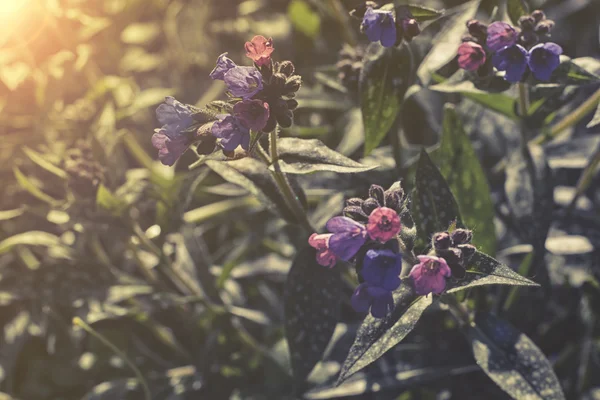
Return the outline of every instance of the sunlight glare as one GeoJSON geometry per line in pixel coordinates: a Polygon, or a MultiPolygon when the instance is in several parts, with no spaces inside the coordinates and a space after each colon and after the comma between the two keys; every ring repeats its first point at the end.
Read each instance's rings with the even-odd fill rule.
{"type": "Polygon", "coordinates": [[[0,20],[8,19],[16,16],[21,10],[25,8],[25,7],[29,0],[0,0],[0,20]]]}

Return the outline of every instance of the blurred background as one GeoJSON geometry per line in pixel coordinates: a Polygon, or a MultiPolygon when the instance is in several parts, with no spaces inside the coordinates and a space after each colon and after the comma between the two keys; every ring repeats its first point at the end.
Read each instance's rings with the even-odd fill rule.
{"type": "MultiPolygon", "coordinates": [[[[174,169],[161,166],[149,139],[158,124],[153,111],[166,95],[199,106],[224,97],[224,83],[207,78],[219,54],[227,52],[236,63],[248,65],[243,44],[257,34],[274,38],[276,60],[292,60],[304,81],[294,126],[283,135],[318,139],[349,157],[361,158],[364,138],[356,96],[356,75],[339,73],[335,66],[345,45],[366,45],[366,41],[346,12],[357,4],[351,0],[0,0],[0,327],[0,398],[29,400],[114,399],[143,399],[148,388],[155,399],[293,399],[281,300],[284,281],[297,245],[307,239],[296,228],[273,216],[252,195],[203,168],[188,172],[188,165],[197,159],[189,150],[174,169]]],[[[476,368],[465,344],[449,319],[432,310],[403,344],[344,388],[332,386],[361,318],[348,305],[353,283],[349,277],[341,318],[325,362],[319,364],[309,380],[310,398],[413,399],[503,399],[508,397],[476,368]]],[[[568,236],[575,242],[554,241],[551,277],[560,290],[549,306],[547,298],[531,298],[512,318],[550,356],[571,398],[599,398],[598,379],[580,380],[600,372],[600,346],[579,318],[580,304],[591,267],[597,272],[600,235],[597,212],[600,201],[597,178],[577,205],[578,214],[562,222],[556,237],[568,236]],[[550,310],[535,315],[541,302],[550,310]]],[[[494,194],[502,183],[492,170],[515,138],[514,126],[472,102],[423,89],[406,105],[403,142],[407,159],[422,147],[438,143],[444,101],[456,102],[489,176],[494,194]]],[[[570,57],[600,58],[600,3],[596,0],[531,0],[532,7],[542,7],[557,26],[552,37],[570,57]]],[[[370,157],[382,167],[376,175],[342,178],[326,175],[301,181],[316,226],[340,212],[344,196],[364,194],[370,183],[389,184],[398,178],[387,142],[370,157]]],[[[570,147],[556,146],[549,151],[563,192],[554,193],[555,201],[566,203],[599,137],[584,129],[588,119],[573,129],[570,147]]],[[[519,266],[528,251],[499,216],[496,231],[506,261],[519,266]]],[[[412,43],[417,61],[434,45],[443,23],[434,22],[412,43]]],[[[580,102],[590,94],[583,88],[547,112],[562,115],[567,101],[580,102]]],[[[431,8],[453,10],[465,2],[458,0],[418,1],[431,8]]],[[[485,20],[499,3],[495,0],[482,0],[478,15],[485,20]]],[[[342,54],[360,63],[360,47],[342,54]]],[[[498,214],[502,215],[502,197],[495,196],[498,214]]]]}

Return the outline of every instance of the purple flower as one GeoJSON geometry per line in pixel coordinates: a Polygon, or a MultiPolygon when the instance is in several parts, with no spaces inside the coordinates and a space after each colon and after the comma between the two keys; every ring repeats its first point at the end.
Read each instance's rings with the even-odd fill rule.
{"type": "Polygon", "coordinates": [[[383,288],[373,286],[368,283],[362,283],[356,289],[351,299],[351,304],[355,311],[360,312],[365,312],[371,309],[371,315],[376,318],[382,318],[387,315],[388,311],[392,309],[394,305],[392,292],[383,288]]]}
{"type": "Polygon", "coordinates": [[[378,207],[370,214],[367,225],[367,231],[371,239],[380,241],[380,242],[384,243],[395,237],[400,232],[401,226],[401,222],[400,218],[396,212],[390,208],[384,207],[378,207]]]}
{"type": "Polygon", "coordinates": [[[414,265],[410,273],[410,276],[413,280],[416,293],[420,295],[426,295],[430,293],[440,294],[444,291],[446,284],[446,278],[451,277],[451,271],[446,261],[442,258],[434,256],[421,255],[417,257],[421,263],[414,265]]]}
{"type": "Polygon", "coordinates": [[[223,53],[218,57],[216,66],[209,75],[211,79],[216,80],[224,80],[224,76],[226,72],[237,66],[231,59],[227,57],[227,53],[223,53]]]}
{"type": "Polygon", "coordinates": [[[465,70],[470,71],[475,71],[479,68],[485,63],[486,59],[486,54],[482,46],[474,42],[465,42],[460,45],[458,52],[458,61],[459,67],[465,70]]]}
{"type": "Polygon", "coordinates": [[[548,42],[549,43],[539,44],[530,49],[529,54],[528,64],[535,78],[539,80],[545,81],[549,80],[553,72],[560,64],[560,56],[562,53],[562,48],[558,45],[554,43],[548,42]]]}
{"type": "Polygon", "coordinates": [[[371,285],[379,287],[388,290],[395,290],[399,286],[401,281],[399,277],[402,265],[402,256],[389,250],[368,250],[363,261],[363,266],[361,270],[361,274],[365,281],[371,285]]]}
{"type": "Polygon", "coordinates": [[[258,132],[264,128],[269,118],[270,113],[269,104],[259,99],[253,100],[244,100],[235,104],[233,108],[233,113],[240,121],[247,128],[258,132]]]}
{"type": "Polygon", "coordinates": [[[365,243],[367,234],[365,227],[357,222],[347,217],[339,216],[330,219],[326,225],[327,229],[333,234],[329,241],[329,247],[337,257],[345,261],[349,261],[358,251],[363,244],[365,243]]]}
{"type": "Polygon", "coordinates": [[[486,43],[489,49],[493,52],[495,52],[505,47],[509,46],[513,46],[517,42],[518,38],[518,32],[512,26],[504,22],[498,21],[491,24],[487,27],[487,38],[486,43]]]}
{"type": "Polygon", "coordinates": [[[500,71],[506,71],[505,77],[504,79],[512,83],[515,83],[520,81],[527,68],[528,58],[527,50],[519,45],[512,46],[503,48],[495,54],[493,55],[492,60],[494,67],[500,71]]]}
{"type": "Polygon", "coordinates": [[[252,97],[263,89],[262,74],[254,67],[243,67],[237,66],[230,69],[224,74],[224,80],[229,90],[233,96],[248,99],[252,97]]]}
{"type": "Polygon", "coordinates": [[[380,41],[382,46],[386,47],[390,47],[394,45],[397,39],[396,32],[396,26],[393,13],[393,11],[375,10],[369,6],[362,20],[361,28],[371,42],[376,42],[380,41]]]}
{"type": "Polygon", "coordinates": [[[331,268],[336,265],[337,259],[336,255],[329,249],[329,241],[333,234],[319,234],[313,233],[308,240],[309,245],[317,250],[317,254],[316,258],[318,263],[323,266],[331,268]]]}
{"type": "Polygon", "coordinates": [[[172,166],[183,154],[192,143],[193,141],[193,134],[182,134],[174,137],[170,137],[165,129],[161,128],[162,129],[156,129],[152,137],[152,144],[158,151],[159,160],[165,165],[172,166]]]}
{"type": "Polygon", "coordinates": [[[163,125],[161,129],[172,139],[191,126],[193,122],[192,114],[195,113],[191,105],[184,104],[170,96],[165,98],[165,102],[159,105],[156,110],[156,115],[159,122],[163,125]]]}
{"type": "Polygon", "coordinates": [[[194,141],[195,133],[186,131],[193,123],[192,115],[194,111],[193,107],[182,103],[171,97],[166,97],[165,102],[157,107],[156,112],[157,119],[163,126],[155,131],[152,137],[152,145],[159,150],[159,160],[165,165],[172,166],[194,141]]]}
{"type": "Polygon", "coordinates": [[[248,150],[250,141],[250,131],[241,123],[239,119],[231,115],[219,115],[219,120],[214,123],[211,129],[212,135],[220,139],[220,143],[222,148],[227,151],[233,151],[240,145],[244,150],[248,150]]]}

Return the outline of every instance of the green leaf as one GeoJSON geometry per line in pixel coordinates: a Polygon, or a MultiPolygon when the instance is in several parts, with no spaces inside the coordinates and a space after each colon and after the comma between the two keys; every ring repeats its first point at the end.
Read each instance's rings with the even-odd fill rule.
{"type": "Polygon", "coordinates": [[[415,186],[416,192],[413,198],[416,210],[414,217],[417,224],[417,231],[420,238],[426,242],[428,242],[434,233],[447,230],[450,225],[456,221],[457,225],[462,227],[462,224],[458,205],[451,190],[442,174],[433,162],[425,150],[422,150],[417,165],[415,180],[415,186]]]}
{"type": "Polygon", "coordinates": [[[419,5],[409,4],[408,8],[414,19],[416,19],[419,23],[436,19],[442,16],[444,12],[430,8],[419,5]]]}
{"type": "Polygon", "coordinates": [[[354,342],[342,367],[337,382],[338,386],[352,375],[376,360],[406,337],[413,329],[423,313],[432,303],[434,297],[420,297],[415,294],[412,285],[405,280],[394,293],[394,310],[384,318],[379,319],[368,315],[359,328],[354,342]]]}
{"type": "Polygon", "coordinates": [[[433,46],[418,68],[417,75],[424,85],[428,84],[431,78],[431,74],[449,62],[456,56],[456,52],[461,42],[461,38],[465,32],[465,25],[467,21],[474,18],[481,0],[473,0],[452,9],[452,11],[447,12],[446,15],[450,15],[443,29],[437,35],[432,42],[433,46]]]}
{"type": "Polygon", "coordinates": [[[29,232],[20,233],[5,239],[0,242],[0,254],[6,253],[18,245],[37,245],[51,248],[55,247],[63,251],[63,254],[70,253],[71,249],[63,244],[58,236],[42,231],[27,231],[29,232]]]}
{"type": "Polygon", "coordinates": [[[285,332],[289,347],[294,378],[297,385],[301,386],[312,369],[321,358],[332,336],[338,321],[339,308],[342,300],[341,291],[341,277],[338,269],[334,268],[330,269],[319,265],[316,260],[316,249],[307,246],[298,252],[293,262],[286,281],[284,295],[285,323],[285,332]]]}
{"type": "Polygon", "coordinates": [[[148,43],[154,40],[161,32],[161,28],[159,24],[155,22],[148,22],[144,23],[133,23],[129,25],[125,28],[121,34],[121,41],[128,44],[143,44],[148,43]]]}
{"type": "MultiPolygon", "coordinates": [[[[249,158],[244,158],[239,160],[229,161],[220,161],[212,160],[206,161],[206,165],[227,181],[242,187],[258,198],[263,205],[272,210],[278,210],[284,218],[290,221],[297,222],[292,210],[290,210],[285,200],[281,194],[275,180],[266,165],[255,159],[249,158]]],[[[297,183],[292,177],[288,177],[290,183],[301,203],[305,204],[306,201],[304,193],[297,183]]]]}
{"type": "Polygon", "coordinates": [[[443,131],[439,156],[440,169],[457,201],[464,224],[474,231],[474,244],[485,253],[494,254],[496,249],[496,239],[493,220],[495,213],[486,176],[471,143],[453,106],[447,105],[445,109],[443,125],[443,131]]]}
{"type": "Polygon", "coordinates": [[[107,211],[111,214],[115,216],[122,216],[125,211],[127,207],[126,203],[116,196],[107,188],[101,184],[98,188],[96,196],[96,202],[97,206],[107,211]]]}
{"type": "Polygon", "coordinates": [[[594,115],[592,119],[586,126],[588,128],[592,128],[600,124],[600,103],[599,103],[594,115]]]}
{"type": "Polygon", "coordinates": [[[54,164],[43,157],[43,155],[27,147],[23,147],[22,149],[25,154],[35,163],[47,171],[53,174],[62,179],[67,179],[67,173],[63,170],[54,164]]]}
{"type": "Polygon", "coordinates": [[[319,34],[321,26],[321,20],[319,14],[313,10],[307,2],[302,0],[292,0],[289,4],[287,12],[290,21],[295,29],[310,38],[315,39],[319,34]]]}
{"type": "Polygon", "coordinates": [[[32,195],[37,198],[51,205],[56,205],[58,202],[58,200],[45,193],[37,186],[26,176],[22,173],[18,167],[14,166],[13,169],[17,181],[21,187],[27,191],[32,195]]]}
{"type": "Polygon", "coordinates": [[[561,57],[562,61],[561,63],[552,74],[550,81],[551,84],[567,85],[579,85],[594,84],[600,82],[600,76],[587,70],[584,66],[587,62],[587,58],[565,59],[565,57],[561,57]]]}
{"type": "Polygon", "coordinates": [[[0,211],[0,221],[4,221],[8,220],[13,219],[23,214],[25,210],[23,208],[19,208],[19,209],[0,211]]]}
{"type": "Polygon", "coordinates": [[[465,278],[459,281],[451,281],[447,287],[447,293],[452,293],[477,286],[492,285],[529,286],[539,286],[538,284],[522,276],[515,272],[509,267],[503,264],[486,254],[476,251],[470,260],[466,269],[466,274],[465,278]]]}
{"type": "MultiPolygon", "coordinates": [[[[280,165],[283,172],[294,174],[307,174],[319,171],[330,171],[340,173],[355,173],[367,171],[377,167],[364,165],[350,159],[326,146],[319,139],[313,139],[309,140],[297,138],[280,138],[278,142],[280,165]]],[[[269,168],[273,170],[273,165],[269,168]]]]}
{"type": "Polygon", "coordinates": [[[400,110],[404,94],[408,88],[411,71],[411,57],[406,45],[399,49],[395,47],[385,48],[373,42],[367,49],[364,59],[364,65],[359,80],[359,89],[365,136],[365,156],[371,153],[385,137],[393,125],[400,110]]]}
{"type": "Polygon", "coordinates": [[[507,0],[506,6],[508,15],[513,24],[513,25],[517,25],[521,16],[528,14],[529,8],[525,0],[507,0]]]}
{"type": "Polygon", "coordinates": [[[548,400],[561,400],[565,398],[558,380],[550,363],[542,352],[529,337],[517,330],[507,322],[491,314],[482,313],[477,315],[474,325],[469,327],[467,335],[471,343],[473,354],[479,366],[494,382],[515,399],[548,400]]]}
{"type": "MultiPolygon", "coordinates": [[[[429,89],[446,93],[459,93],[491,110],[495,111],[516,121],[515,107],[516,99],[501,93],[492,93],[481,90],[475,87],[474,83],[470,80],[466,80],[464,73],[461,70],[447,80],[435,85],[430,86],[429,89]]],[[[436,80],[437,78],[434,74],[436,80]]]]}

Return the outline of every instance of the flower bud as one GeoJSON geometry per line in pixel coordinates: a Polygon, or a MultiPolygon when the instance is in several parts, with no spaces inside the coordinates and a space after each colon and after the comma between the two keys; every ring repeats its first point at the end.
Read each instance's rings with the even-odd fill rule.
{"type": "Polygon", "coordinates": [[[409,41],[421,33],[421,31],[420,27],[418,23],[415,19],[411,18],[412,19],[406,19],[402,21],[402,28],[404,36],[405,39],[409,41]]]}
{"type": "Polygon", "coordinates": [[[284,91],[284,95],[295,93],[300,89],[302,81],[301,77],[298,75],[294,75],[287,79],[285,83],[284,91]]]}
{"type": "Polygon", "coordinates": [[[278,93],[282,93],[284,90],[286,83],[286,79],[287,79],[285,75],[281,73],[274,73],[272,79],[271,84],[275,89],[278,93]]]}
{"type": "Polygon", "coordinates": [[[372,211],[379,207],[380,205],[378,201],[376,199],[372,198],[368,198],[363,202],[362,206],[362,210],[368,215],[370,215],[372,211]]]}
{"type": "Polygon", "coordinates": [[[465,274],[464,261],[464,257],[462,252],[459,248],[452,247],[444,250],[437,250],[436,253],[438,256],[443,258],[447,261],[448,265],[452,271],[452,276],[459,278],[463,278],[465,274]]]}
{"type": "Polygon", "coordinates": [[[395,210],[397,212],[399,212],[401,207],[402,199],[398,192],[390,192],[386,191],[385,194],[385,206],[395,210]]]}
{"type": "Polygon", "coordinates": [[[519,18],[519,23],[520,27],[524,30],[533,30],[535,26],[536,23],[535,18],[529,15],[524,15],[519,18]]]}
{"type": "Polygon", "coordinates": [[[450,236],[448,232],[439,232],[435,234],[434,235],[432,241],[433,247],[437,250],[445,250],[447,249],[452,245],[450,236]]]}
{"type": "Polygon", "coordinates": [[[481,43],[485,43],[487,35],[487,26],[479,20],[474,19],[467,22],[467,26],[469,34],[475,38],[481,43]]]}
{"type": "Polygon", "coordinates": [[[294,73],[295,72],[295,68],[292,62],[290,61],[283,61],[278,64],[278,72],[284,74],[287,78],[291,77],[294,73]]]}
{"type": "Polygon", "coordinates": [[[540,35],[548,35],[552,30],[554,26],[554,21],[550,20],[544,20],[537,24],[535,28],[535,32],[540,35]]]}
{"type": "Polygon", "coordinates": [[[464,261],[466,263],[470,260],[475,253],[476,251],[476,247],[470,244],[465,244],[461,245],[458,245],[458,249],[460,249],[461,250],[464,261]]]}
{"type": "Polygon", "coordinates": [[[351,198],[346,200],[346,206],[362,206],[364,200],[360,198],[351,198]]]}
{"type": "Polygon", "coordinates": [[[288,109],[293,111],[294,110],[298,107],[298,101],[293,99],[288,99],[290,100],[286,100],[286,102],[288,109]]]}
{"type": "Polygon", "coordinates": [[[522,46],[526,47],[530,47],[538,43],[539,41],[539,37],[535,32],[531,31],[523,31],[519,36],[519,42],[522,46]]]}
{"type": "Polygon", "coordinates": [[[369,190],[369,197],[372,198],[376,199],[379,204],[380,205],[384,205],[384,190],[381,186],[375,185],[371,185],[370,189],[369,190]]]}
{"type": "Polygon", "coordinates": [[[543,11],[539,10],[536,10],[532,12],[531,15],[534,19],[536,23],[538,23],[543,20],[547,18],[546,17],[543,11]]]}
{"type": "Polygon", "coordinates": [[[352,219],[358,222],[366,222],[368,219],[368,215],[364,212],[360,206],[348,206],[343,209],[343,215],[352,219]]]}
{"type": "Polygon", "coordinates": [[[467,244],[471,242],[472,238],[472,231],[465,229],[459,229],[461,228],[454,230],[451,235],[453,244],[456,246],[462,244],[467,244]]]}

